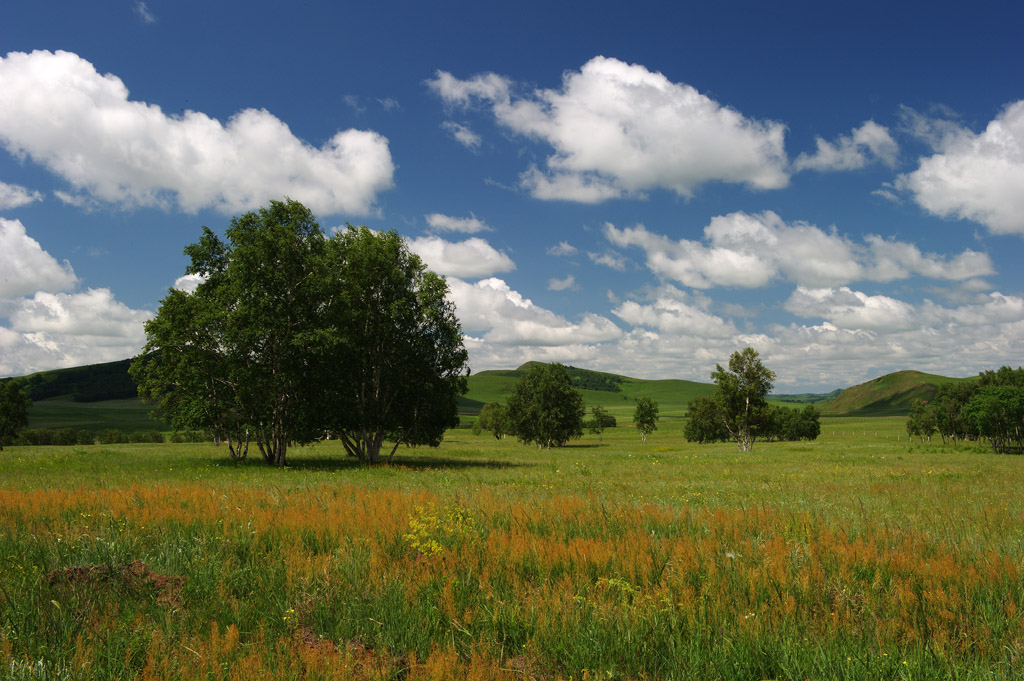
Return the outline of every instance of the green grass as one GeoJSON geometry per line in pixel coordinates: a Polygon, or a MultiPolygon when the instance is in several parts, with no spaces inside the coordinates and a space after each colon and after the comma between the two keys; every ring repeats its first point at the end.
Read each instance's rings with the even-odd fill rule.
{"type": "Polygon", "coordinates": [[[733,444],[695,446],[684,441],[681,419],[665,418],[645,447],[630,427],[618,427],[552,451],[452,430],[439,450],[401,448],[393,466],[361,467],[332,441],[289,451],[290,467],[273,470],[256,461],[230,462],[223,447],[207,444],[8,448],[0,462],[0,678],[144,679],[762,679],[1018,679],[1024,645],[1024,544],[1022,540],[1024,457],[997,456],[981,445],[956,448],[907,442],[904,419],[823,418],[817,442],[756,444],[753,453],[740,453],[733,444]]]}
{"type": "Polygon", "coordinates": [[[117,429],[127,433],[154,429],[164,431],[171,430],[168,425],[160,421],[153,420],[150,416],[153,406],[145,404],[137,398],[91,402],[77,402],[67,398],[55,398],[34,402],[28,413],[29,417],[29,428],[45,428],[49,429],[72,428],[98,432],[110,428],[117,429]]]}

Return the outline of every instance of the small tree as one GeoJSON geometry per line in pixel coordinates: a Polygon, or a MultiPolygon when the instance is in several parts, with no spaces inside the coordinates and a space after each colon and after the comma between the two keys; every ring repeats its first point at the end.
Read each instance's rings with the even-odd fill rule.
{"type": "Polygon", "coordinates": [[[639,397],[637,401],[633,417],[633,422],[640,434],[642,443],[646,443],[648,437],[653,431],[657,429],[657,422],[659,419],[659,406],[657,402],[647,397],[639,397]]]}
{"type": "Polygon", "coordinates": [[[585,408],[582,394],[573,387],[568,373],[562,364],[536,364],[514,385],[507,402],[508,421],[513,433],[524,443],[535,443],[540,447],[563,446],[571,439],[581,437],[585,408]]]}
{"type": "Polygon", "coordinates": [[[604,429],[616,427],[617,423],[615,417],[608,413],[606,409],[600,405],[596,405],[591,408],[592,418],[587,424],[590,434],[597,434],[601,440],[604,429]]]}
{"type": "Polygon", "coordinates": [[[684,429],[684,435],[688,441],[702,444],[729,440],[730,436],[724,425],[724,417],[716,395],[704,395],[694,398],[688,405],[688,419],[684,429]]]}
{"type": "Polygon", "coordinates": [[[2,446],[13,444],[19,432],[28,425],[28,409],[32,403],[30,398],[21,388],[19,383],[14,380],[8,380],[0,383],[0,451],[4,450],[2,446]]]}
{"type": "Polygon", "coordinates": [[[485,430],[489,431],[497,440],[503,438],[509,431],[508,417],[506,409],[503,405],[497,402],[492,402],[485,405],[481,410],[476,422],[474,424],[473,431],[476,435],[485,430]]]}
{"type": "Polygon", "coordinates": [[[907,434],[910,438],[919,437],[922,442],[930,441],[931,436],[937,431],[935,411],[930,407],[928,403],[922,400],[915,400],[908,417],[906,425],[907,434]]]}
{"type": "Polygon", "coordinates": [[[716,396],[723,425],[739,446],[740,451],[751,451],[767,409],[765,398],[773,386],[775,374],[761,363],[757,351],[749,347],[731,355],[727,370],[718,365],[711,376],[719,388],[716,396]]]}

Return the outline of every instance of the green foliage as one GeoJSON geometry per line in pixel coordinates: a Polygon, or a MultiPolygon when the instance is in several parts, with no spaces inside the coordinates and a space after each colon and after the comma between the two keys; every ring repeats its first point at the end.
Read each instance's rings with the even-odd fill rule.
{"type": "Polygon", "coordinates": [[[815,440],[820,434],[820,413],[813,405],[809,404],[802,409],[793,409],[769,404],[765,419],[759,430],[760,436],[769,441],[786,441],[815,440]]]}
{"type": "Polygon", "coordinates": [[[647,397],[641,397],[636,400],[636,405],[633,416],[633,422],[641,438],[641,442],[646,443],[647,439],[652,432],[657,429],[657,422],[659,419],[659,406],[657,402],[647,397]]]}
{"type": "Polygon", "coordinates": [[[1008,366],[1004,366],[996,370],[985,370],[980,373],[978,379],[979,385],[983,387],[992,386],[1001,386],[1024,387],[1024,368],[1020,367],[1016,369],[1012,369],[1008,366]]]}
{"type": "Polygon", "coordinates": [[[916,437],[920,438],[922,442],[930,441],[932,436],[937,430],[937,421],[934,409],[929,407],[929,403],[922,400],[916,400],[908,417],[906,425],[907,434],[912,438],[916,437]]]}
{"type": "Polygon", "coordinates": [[[86,430],[69,428],[61,429],[27,429],[20,432],[14,444],[21,446],[67,446],[90,445],[95,444],[95,435],[91,432],[86,430]]]}
{"type": "Polygon", "coordinates": [[[186,272],[204,278],[193,294],[173,290],[162,302],[156,317],[146,324],[147,345],[130,367],[142,397],[157,403],[157,412],[166,417],[174,428],[206,430],[227,441],[233,457],[243,459],[251,436],[266,462],[284,467],[289,444],[311,442],[329,431],[339,434],[349,453],[371,463],[378,461],[384,438],[408,444],[438,445],[445,429],[457,423],[456,396],[464,391],[466,352],[444,280],[426,270],[397,234],[351,228],[327,240],[309,209],[290,199],[233,219],[223,241],[205,226],[200,240],[184,249],[191,260],[186,272]]]}
{"type": "Polygon", "coordinates": [[[775,374],[761,363],[758,353],[749,347],[731,355],[727,370],[718,365],[711,376],[718,388],[715,399],[719,418],[733,440],[737,441],[740,451],[750,451],[767,415],[767,404],[765,398],[772,388],[775,374]]]}
{"type": "Polygon", "coordinates": [[[963,409],[963,418],[972,425],[979,435],[988,439],[997,453],[1024,454],[1024,386],[1012,385],[990,385],[980,388],[963,409]]]}
{"type": "Polygon", "coordinates": [[[621,391],[621,385],[623,381],[623,377],[612,374],[593,371],[570,366],[565,366],[574,387],[581,390],[590,390],[616,393],[621,391]]]}
{"type": "Polygon", "coordinates": [[[539,364],[531,367],[515,386],[509,396],[507,404],[508,419],[514,434],[524,443],[533,443],[546,448],[563,446],[571,439],[581,437],[585,407],[582,395],[573,387],[567,371],[562,364],[539,364]]]}
{"type": "MultiPolygon", "coordinates": [[[[814,405],[808,404],[802,409],[794,409],[776,405],[766,405],[756,429],[757,436],[767,441],[786,441],[815,440],[821,433],[820,413],[814,405]]],[[[688,441],[702,443],[727,441],[734,438],[726,427],[725,402],[718,395],[699,398],[690,404],[687,423],[683,431],[688,441]]]]}
{"type": "Polygon", "coordinates": [[[399,444],[439,446],[446,429],[458,425],[457,396],[466,392],[467,353],[463,345],[461,329],[444,279],[429,271],[396,232],[376,232],[350,226],[327,243],[328,271],[341,273],[328,282],[323,331],[319,332],[320,382],[324,387],[322,402],[330,405],[327,427],[337,433],[349,454],[369,463],[377,463],[384,439],[393,441],[392,457],[399,444]]]}
{"type": "Polygon", "coordinates": [[[614,428],[617,424],[615,417],[610,414],[603,406],[596,405],[591,408],[592,418],[584,424],[591,434],[597,434],[601,441],[603,435],[603,431],[607,428],[614,428]]]}
{"type": "Polygon", "coordinates": [[[979,388],[962,409],[962,417],[974,430],[980,436],[988,439],[997,453],[1024,454],[1024,369],[1019,367],[1015,370],[1006,365],[995,371],[984,371],[979,376],[979,388]]]}
{"type": "Polygon", "coordinates": [[[688,406],[687,421],[683,432],[688,441],[703,444],[707,443],[728,441],[731,437],[725,426],[724,417],[721,413],[721,407],[717,395],[706,395],[695,398],[688,406]]]}
{"type": "Polygon", "coordinates": [[[506,408],[498,402],[490,402],[483,407],[473,427],[474,434],[479,434],[484,430],[489,431],[496,439],[500,439],[511,431],[506,408]]]}
{"type": "Polygon", "coordinates": [[[936,427],[944,442],[948,439],[955,445],[965,440],[972,440],[977,438],[977,428],[973,420],[967,419],[964,413],[965,407],[975,395],[980,387],[977,383],[960,382],[942,385],[929,405],[934,415],[936,427]]]}
{"type": "Polygon", "coordinates": [[[8,380],[0,383],[0,452],[7,445],[13,444],[19,432],[28,425],[28,410],[32,403],[26,392],[22,389],[20,381],[8,380]]]}

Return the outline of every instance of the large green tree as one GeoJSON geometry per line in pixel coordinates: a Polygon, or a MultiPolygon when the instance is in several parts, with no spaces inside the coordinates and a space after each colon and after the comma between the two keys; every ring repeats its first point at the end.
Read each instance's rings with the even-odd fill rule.
{"type": "Polygon", "coordinates": [[[445,428],[456,422],[455,396],[465,389],[465,351],[444,280],[428,272],[394,232],[378,233],[352,228],[328,240],[310,211],[296,201],[276,202],[232,220],[223,240],[206,227],[200,240],[184,249],[191,260],[186,272],[202,279],[193,293],[172,290],[146,328],[147,346],[131,367],[142,397],[157,402],[157,410],[177,427],[208,428],[236,442],[253,438],[267,463],[286,466],[288,445],[313,441],[329,430],[340,434],[348,452],[368,462],[379,461],[381,444],[387,438],[412,444],[438,444],[445,428]]]}
{"type": "Polygon", "coordinates": [[[771,431],[773,421],[771,412],[765,399],[773,387],[775,373],[765,367],[760,360],[759,355],[752,347],[731,354],[727,369],[718,364],[711,376],[718,388],[713,395],[698,398],[691,402],[689,410],[690,420],[685,431],[688,439],[705,442],[723,439],[725,434],[737,443],[741,451],[750,451],[756,438],[771,431]]]}
{"type": "Polygon", "coordinates": [[[564,365],[557,364],[536,364],[530,367],[527,372],[513,387],[506,404],[508,420],[513,433],[524,443],[535,443],[540,447],[563,446],[571,439],[581,437],[585,410],[585,404],[581,393],[573,387],[570,377],[564,365]]]}
{"type": "Polygon", "coordinates": [[[467,353],[463,345],[461,329],[444,279],[426,269],[419,257],[409,251],[403,239],[394,232],[379,232],[349,226],[328,243],[331,276],[330,301],[325,307],[326,327],[322,373],[328,377],[325,405],[330,415],[330,429],[338,434],[349,454],[372,464],[380,460],[383,441],[394,442],[389,458],[400,444],[438,446],[445,430],[458,424],[457,396],[466,392],[467,353]]]}
{"type": "Polygon", "coordinates": [[[27,394],[23,391],[19,382],[14,380],[0,381],[0,452],[4,446],[12,444],[20,431],[28,425],[28,409],[32,403],[27,394]]]}

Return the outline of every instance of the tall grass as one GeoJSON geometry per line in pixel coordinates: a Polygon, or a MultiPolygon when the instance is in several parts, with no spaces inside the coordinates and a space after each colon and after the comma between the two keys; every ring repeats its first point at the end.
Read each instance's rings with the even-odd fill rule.
{"type": "Polygon", "coordinates": [[[663,424],[645,447],[631,428],[619,428],[551,453],[457,430],[439,451],[407,450],[396,467],[358,467],[329,442],[296,453],[290,470],[273,470],[254,463],[231,464],[214,445],[126,445],[92,451],[12,447],[0,461],[0,669],[11,678],[140,679],[514,679],[1017,678],[1024,627],[1022,459],[895,440],[903,422],[843,420],[824,424],[821,441],[760,446],[741,456],[732,445],[698,446],[685,443],[675,423],[663,424]]]}

